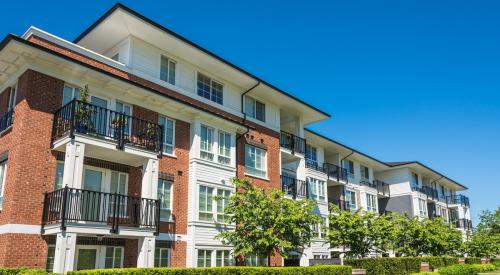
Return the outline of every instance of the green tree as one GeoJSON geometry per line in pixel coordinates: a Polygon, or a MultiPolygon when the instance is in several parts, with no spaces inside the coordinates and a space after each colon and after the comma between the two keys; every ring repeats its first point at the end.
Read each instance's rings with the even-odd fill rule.
{"type": "Polygon", "coordinates": [[[472,237],[470,241],[466,243],[466,250],[471,256],[482,257],[488,257],[495,256],[500,254],[500,207],[493,212],[488,210],[483,211],[480,215],[480,221],[479,223],[473,232],[472,237]]]}
{"type": "Polygon", "coordinates": [[[405,256],[418,256],[424,249],[424,243],[423,239],[425,235],[425,233],[421,225],[418,217],[408,218],[407,216],[395,213],[393,221],[392,219],[395,232],[394,245],[394,250],[396,255],[405,256]]]}
{"type": "Polygon", "coordinates": [[[432,219],[426,219],[420,222],[421,228],[424,234],[422,240],[422,251],[418,251],[419,254],[432,255],[432,256],[449,255],[460,255],[462,248],[462,237],[461,233],[453,228],[441,218],[436,218],[432,219]]]}
{"type": "Polygon", "coordinates": [[[269,258],[277,253],[284,257],[288,257],[288,251],[299,250],[309,245],[314,235],[312,226],[321,222],[320,217],[312,212],[317,204],[307,199],[299,200],[292,200],[285,197],[283,192],[273,189],[264,190],[251,184],[248,180],[234,178],[233,182],[237,191],[228,198],[228,204],[224,211],[231,223],[236,225],[235,229],[222,232],[215,237],[225,244],[234,246],[234,256],[240,261],[245,255],[252,254],[264,255],[269,258]]]}

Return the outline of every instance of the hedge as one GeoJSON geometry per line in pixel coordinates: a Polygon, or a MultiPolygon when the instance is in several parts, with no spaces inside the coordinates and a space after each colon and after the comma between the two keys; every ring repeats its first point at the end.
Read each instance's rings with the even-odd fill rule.
{"type": "Polygon", "coordinates": [[[423,262],[428,262],[431,269],[433,269],[451,265],[458,264],[458,258],[454,257],[444,257],[436,256],[434,257],[406,257],[384,258],[370,258],[345,260],[344,263],[353,267],[353,268],[366,269],[367,271],[367,275],[398,275],[416,273],[420,272],[420,264],[423,262]]]}
{"type": "Polygon", "coordinates": [[[467,257],[469,258],[465,258],[465,264],[480,264],[481,262],[481,258],[479,257],[467,257]]]}
{"type": "Polygon", "coordinates": [[[68,275],[86,275],[107,274],[154,275],[158,274],[173,275],[200,275],[204,274],[223,275],[231,275],[235,274],[242,275],[252,275],[256,274],[273,275],[318,275],[322,274],[337,275],[352,275],[352,270],[351,266],[319,265],[318,266],[302,267],[228,267],[206,268],[133,268],[111,269],[105,269],[87,270],[68,272],[68,275]]]}
{"type": "Polygon", "coordinates": [[[0,275],[40,275],[47,274],[47,272],[43,270],[39,269],[16,268],[0,268],[0,275]]]}

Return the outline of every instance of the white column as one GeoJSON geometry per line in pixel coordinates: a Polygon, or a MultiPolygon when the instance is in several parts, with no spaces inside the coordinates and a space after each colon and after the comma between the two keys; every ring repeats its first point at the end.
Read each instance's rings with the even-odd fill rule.
{"type": "Polygon", "coordinates": [[[144,198],[157,199],[158,172],[158,160],[154,159],[147,159],[143,165],[143,173],[141,191],[141,196],[144,198]]]}
{"type": "Polygon", "coordinates": [[[138,254],[137,267],[140,268],[150,267],[154,267],[154,263],[155,241],[155,237],[145,237],[140,239],[139,240],[138,245],[138,249],[139,253],[138,254]]]}
{"type": "Polygon", "coordinates": [[[77,236],[76,233],[69,233],[63,232],[57,234],[55,251],[53,273],[65,273],[69,271],[74,271],[74,266],[76,250],[76,240],[77,236]]]}
{"type": "Polygon", "coordinates": [[[66,150],[64,166],[63,181],[63,187],[67,185],[69,187],[82,189],[82,184],[83,166],[84,160],[85,144],[76,142],[73,140],[66,144],[66,150]]]}

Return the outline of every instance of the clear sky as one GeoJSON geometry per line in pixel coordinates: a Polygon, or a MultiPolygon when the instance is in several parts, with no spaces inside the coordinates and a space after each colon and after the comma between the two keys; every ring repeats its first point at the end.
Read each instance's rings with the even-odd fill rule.
{"type": "MultiPolygon", "coordinates": [[[[482,210],[500,207],[500,180],[495,176],[500,170],[500,1],[429,0],[387,1],[383,0],[289,1],[252,0],[248,1],[148,1],[122,1],[135,10],[315,106],[332,114],[332,119],[309,126],[311,128],[379,159],[387,161],[418,160],[469,187],[465,193],[471,200],[473,219],[482,210]]],[[[10,32],[21,35],[31,24],[69,40],[73,39],[116,2],[100,1],[9,1],[1,4],[4,11],[0,17],[0,33],[2,37],[10,32]]]]}

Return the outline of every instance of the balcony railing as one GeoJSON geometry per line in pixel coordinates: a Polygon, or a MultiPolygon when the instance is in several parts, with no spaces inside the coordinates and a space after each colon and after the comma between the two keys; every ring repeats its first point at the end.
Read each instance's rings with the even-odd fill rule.
{"type": "Polygon", "coordinates": [[[328,163],[324,163],[323,166],[324,171],[327,173],[329,179],[330,179],[334,180],[338,182],[343,181],[348,182],[348,173],[347,169],[339,167],[340,166],[328,163]]]}
{"type": "Polygon", "coordinates": [[[308,196],[308,190],[306,181],[299,180],[290,176],[282,175],[281,178],[281,189],[286,195],[290,195],[291,196],[295,199],[298,197],[307,198],[308,196]]]}
{"type": "Polygon", "coordinates": [[[390,197],[390,189],[389,184],[386,183],[386,182],[379,180],[375,180],[372,182],[376,185],[377,193],[382,196],[390,197]]]}
{"type": "Polygon", "coordinates": [[[452,195],[447,197],[448,204],[458,204],[463,206],[470,207],[469,198],[463,195],[452,195]]]}
{"type": "Polygon", "coordinates": [[[468,230],[472,230],[473,228],[471,220],[465,219],[459,219],[451,222],[454,224],[455,228],[458,228],[468,230]]]}
{"type": "Polygon", "coordinates": [[[13,109],[3,113],[0,117],[0,132],[1,132],[7,129],[12,125],[14,116],[14,111],[13,109]]]}
{"type": "Polygon", "coordinates": [[[321,172],[325,173],[324,166],[319,164],[317,163],[319,162],[310,159],[306,159],[305,163],[306,167],[307,168],[321,172]]]}
{"type": "Polygon", "coordinates": [[[280,146],[284,148],[288,149],[292,151],[292,154],[296,153],[305,154],[306,143],[305,139],[302,138],[287,132],[281,131],[280,138],[280,146]]]}
{"type": "Polygon", "coordinates": [[[364,185],[368,187],[375,188],[377,188],[377,186],[375,182],[376,181],[372,181],[369,179],[362,179],[359,181],[360,185],[364,185]]]}
{"type": "Polygon", "coordinates": [[[423,193],[427,195],[428,197],[429,198],[433,200],[438,200],[438,198],[439,198],[437,189],[434,188],[429,186],[422,186],[422,189],[423,193]]]}
{"type": "Polygon", "coordinates": [[[53,141],[68,134],[73,138],[75,133],[112,140],[117,142],[117,148],[123,149],[125,144],[127,144],[147,150],[161,153],[162,135],[162,126],[153,122],[130,116],[126,114],[77,100],[73,100],[55,112],[52,137],[53,141]]]}
{"type": "Polygon", "coordinates": [[[153,230],[158,233],[159,226],[160,204],[158,200],[94,191],[66,187],[45,194],[42,222],[43,226],[54,224],[60,224],[61,229],[65,230],[68,223],[76,223],[83,222],[105,224],[111,226],[111,233],[117,233],[120,226],[147,228],[153,230]]]}

